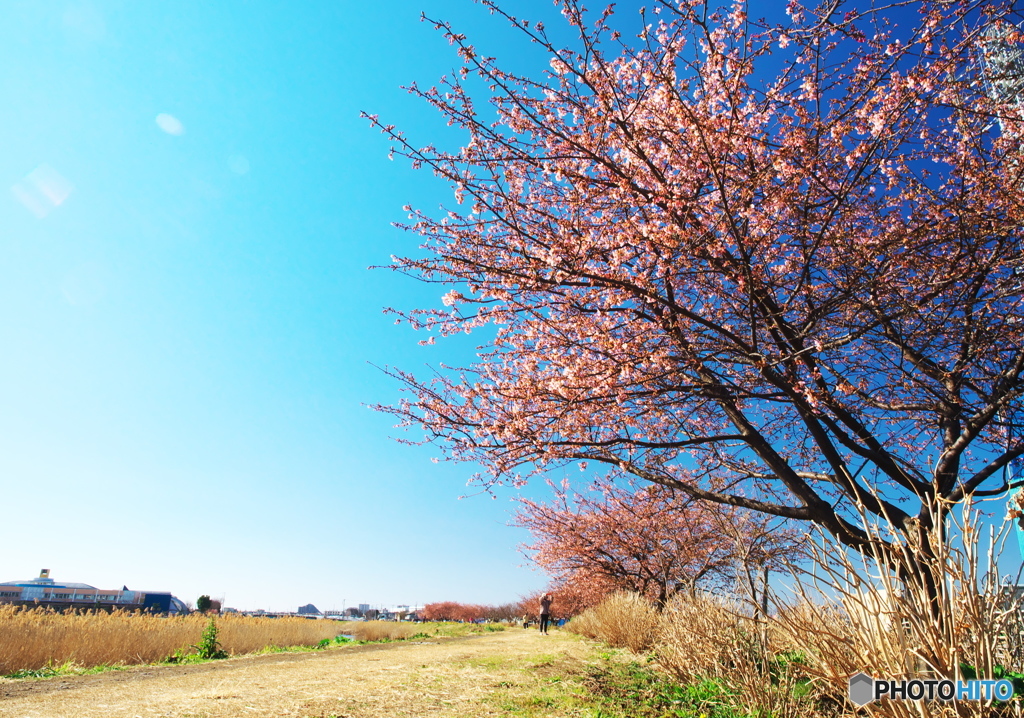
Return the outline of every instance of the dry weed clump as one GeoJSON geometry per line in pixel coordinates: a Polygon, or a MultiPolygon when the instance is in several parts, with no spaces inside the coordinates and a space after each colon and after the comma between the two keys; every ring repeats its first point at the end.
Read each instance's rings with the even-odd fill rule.
{"type": "Polygon", "coordinates": [[[657,643],[661,627],[661,618],[657,610],[648,599],[638,594],[625,592],[618,592],[611,595],[600,604],[585,611],[570,621],[568,629],[579,634],[602,641],[613,647],[625,647],[637,653],[649,650],[657,643]]]}
{"type": "MultiPolygon", "coordinates": [[[[151,663],[160,661],[198,642],[209,617],[199,614],[175,617],[165,617],[116,611],[112,613],[98,612],[59,613],[42,609],[25,609],[7,605],[0,608],[0,676],[19,670],[36,670],[49,666],[71,664],[85,668],[106,665],[151,663]]],[[[337,622],[301,619],[228,616],[216,617],[221,647],[229,653],[242,654],[270,646],[313,645],[326,638],[332,638],[340,632],[337,622]]]]}
{"type": "Polygon", "coordinates": [[[345,623],[343,633],[351,635],[357,640],[364,641],[397,640],[408,639],[423,630],[416,624],[402,623],[390,621],[368,621],[366,622],[353,622],[345,623]]]}

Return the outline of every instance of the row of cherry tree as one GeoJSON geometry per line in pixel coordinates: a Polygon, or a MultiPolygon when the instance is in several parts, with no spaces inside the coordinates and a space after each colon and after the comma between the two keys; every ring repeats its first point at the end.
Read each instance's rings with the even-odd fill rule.
{"type": "Polygon", "coordinates": [[[419,618],[430,621],[448,621],[467,622],[490,621],[511,621],[523,616],[525,612],[525,606],[520,602],[513,602],[496,606],[490,605],[466,604],[453,601],[443,601],[426,604],[418,613],[419,618]]]}
{"type": "Polygon", "coordinates": [[[697,590],[741,593],[757,605],[759,582],[766,573],[798,555],[797,533],[769,518],[748,511],[701,502],[659,485],[633,485],[622,487],[603,480],[582,494],[565,487],[554,487],[555,498],[548,503],[522,499],[514,523],[529,530],[534,541],[525,547],[529,556],[554,579],[550,589],[557,597],[561,614],[572,615],[596,603],[614,590],[641,593],[661,607],[676,593],[694,594],[697,590]]]}
{"type": "Polygon", "coordinates": [[[677,592],[692,594],[699,590],[737,593],[758,606],[767,572],[800,555],[797,533],[778,522],[748,511],[720,508],[704,502],[680,499],[674,491],[658,486],[634,486],[623,488],[602,480],[584,494],[553,485],[554,499],[546,503],[522,498],[514,523],[529,530],[533,541],[522,548],[552,579],[548,588],[499,607],[446,601],[427,604],[418,615],[427,620],[474,622],[479,620],[504,621],[537,617],[541,594],[549,592],[554,596],[553,613],[558,617],[571,617],[597,604],[615,590],[645,594],[656,605],[662,606],[677,592]]]}

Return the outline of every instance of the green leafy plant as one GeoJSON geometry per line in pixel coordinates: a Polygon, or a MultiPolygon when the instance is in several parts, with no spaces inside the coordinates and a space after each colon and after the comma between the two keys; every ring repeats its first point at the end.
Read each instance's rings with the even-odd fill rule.
{"type": "Polygon", "coordinates": [[[394,639],[387,636],[375,639],[362,640],[358,640],[355,642],[361,645],[372,644],[380,644],[389,643],[393,642],[397,640],[406,640],[404,639],[394,639]]]}
{"type": "Polygon", "coordinates": [[[733,706],[736,691],[731,690],[720,681],[708,677],[692,684],[684,686],[672,686],[669,690],[662,693],[662,698],[667,702],[678,705],[682,705],[685,712],[680,712],[678,708],[676,715],[690,715],[690,711],[695,710],[713,717],[728,718],[742,714],[737,712],[733,706]]]}
{"type": "Polygon", "coordinates": [[[218,639],[218,630],[215,621],[212,617],[202,633],[199,643],[193,646],[196,651],[200,659],[222,659],[228,656],[227,652],[222,649],[218,639]]]}

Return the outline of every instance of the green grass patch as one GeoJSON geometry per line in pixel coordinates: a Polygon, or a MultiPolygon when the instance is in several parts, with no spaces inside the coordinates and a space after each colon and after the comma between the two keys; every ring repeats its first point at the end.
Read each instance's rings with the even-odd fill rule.
{"type": "Polygon", "coordinates": [[[52,663],[38,669],[21,669],[2,677],[20,679],[46,679],[55,677],[77,675],[88,675],[110,671],[125,670],[129,666],[117,664],[95,666],[86,668],[77,665],[70,660],[60,664],[52,663]]]}
{"type": "Polygon", "coordinates": [[[470,659],[466,661],[466,665],[487,670],[494,670],[503,668],[510,664],[511,659],[503,655],[492,655],[488,656],[470,659]]]}
{"type": "Polygon", "coordinates": [[[496,623],[486,623],[482,624],[450,622],[426,622],[418,624],[421,631],[431,636],[452,637],[459,637],[469,635],[478,635],[504,631],[508,629],[504,624],[496,623]]]}
{"type": "Polygon", "coordinates": [[[616,650],[605,650],[594,647],[584,659],[559,652],[547,652],[530,655],[484,657],[466,661],[465,665],[494,673],[493,691],[487,701],[505,715],[521,718],[698,718],[741,718],[712,710],[713,695],[700,693],[691,695],[649,663],[637,661],[634,655],[616,650]]]}
{"type": "Polygon", "coordinates": [[[530,657],[521,663],[519,670],[528,676],[526,680],[497,685],[508,690],[496,692],[498,705],[507,714],[521,718],[546,718],[550,716],[580,716],[586,718],[750,718],[731,707],[730,696],[725,688],[714,681],[706,680],[691,686],[681,686],[647,662],[636,660],[634,654],[606,650],[596,653],[594,661],[586,663],[572,663],[559,656],[542,654],[530,657]]]}

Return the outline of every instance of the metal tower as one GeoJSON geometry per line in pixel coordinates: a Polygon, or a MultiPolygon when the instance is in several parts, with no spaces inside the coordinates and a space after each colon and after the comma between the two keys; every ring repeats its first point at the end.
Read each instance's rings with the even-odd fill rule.
{"type": "Polygon", "coordinates": [[[993,101],[1003,104],[1020,104],[1024,90],[1024,51],[1019,42],[1011,42],[1011,35],[1018,33],[1019,29],[1004,21],[996,21],[988,25],[982,33],[981,52],[981,62],[987,93],[993,101]]]}
{"type": "MultiPolygon", "coordinates": [[[[995,102],[1004,105],[1014,105],[1019,109],[1024,97],[1024,49],[1019,41],[1015,41],[1010,37],[1019,32],[1018,28],[1005,21],[997,21],[989,24],[982,33],[981,50],[981,67],[987,95],[995,102]]],[[[1024,413],[1019,405],[1013,405],[1006,413],[1008,447],[1024,440],[1024,413]]],[[[1016,520],[1018,547],[1024,557],[1024,488],[1019,487],[1011,492],[1010,507],[1023,514],[1016,520]]],[[[1024,479],[1024,457],[1013,460],[1009,467],[1009,484],[1020,484],[1024,479]]],[[[1017,267],[1015,274],[1024,274],[1024,267],[1017,267]]],[[[1001,119],[999,129],[1004,129],[1001,119]]]]}

